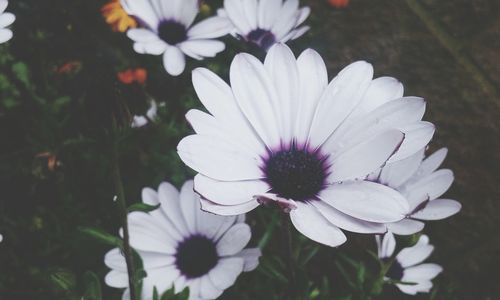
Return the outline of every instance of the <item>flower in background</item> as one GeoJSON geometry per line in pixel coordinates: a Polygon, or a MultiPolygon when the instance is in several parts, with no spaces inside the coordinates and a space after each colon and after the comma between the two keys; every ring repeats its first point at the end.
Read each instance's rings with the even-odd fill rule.
{"type": "Polygon", "coordinates": [[[106,22],[111,26],[114,31],[123,32],[127,31],[130,28],[136,28],[138,24],[136,20],[132,17],[128,15],[121,5],[120,0],[112,0],[101,8],[101,12],[104,17],[106,22]]]}
{"type": "Polygon", "coordinates": [[[5,8],[6,9],[8,5],[8,1],[6,0],[0,0],[0,44],[8,41],[12,38],[13,34],[11,30],[6,28],[8,26],[12,24],[15,20],[15,15],[11,13],[5,12],[5,8]]]}
{"type": "MultiPolygon", "coordinates": [[[[402,282],[395,285],[404,293],[414,295],[419,292],[428,293],[433,286],[431,280],[435,278],[438,274],[442,272],[442,267],[436,264],[428,263],[421,263],[430,256],[434,248],[429,242],[428,236],[422,235],[414,246],[402,249],[396,256],[385,276],[385,280],[394,280],[402,282]]],[[[379,258],[386,262],[390,261],[396,246],[396,242],[393,234],[390,232],[386,233],[381,241],[380,236],[376,236],[376,240],[379,258]]]]}
{"type": "Polygon", "coordinates": [[[259,0],[253,1],[231,0],[225,0],[223,9],[219,10],[218,14],[228,18],[233,23],[233,35],[240,36],[246,41],[254,44],[267,51],[272,45],[279,42],[286,43],[287,41],[297,39],[310,29],[308,26],[299,26],[306,20],[310,13],[310,7],[299,8],[299,0],[259,0]]]}
{"type": "Polygon", "coordinates": [[[328,0],[328,3],[332,6],[336,8],[344,8],[348,6],[349,2],[349,0],[328,0]]]}
{"type": "Polygon", "coordinates": [[[120,72],[117,73],[117,77],[119,81],[123,83],[128,85],[133,83],[135,82],[139,84],[143,84],[146,82],[147,76],[147,71],[143,68],[136,68],[134,69],[128,69],[124,71],[120,72]]]}
{"type": "Polygon", "coordinates": [[[127,34],[134,42],[134,50],[142,54],[163,55],[163,63],[167,72],[174,76],[180,75],[185,70],[185,55],[201,61],[204,57],[212,57],[225,49],[224,43],[213,39],[228,34],[231,29],[230,23],[226,18],[218,17],[211,17],[193,25],[194,20],[198,14],[199,8],[197,0],[122,0],[122,4],[127,12],[141,20],[145,28],[127,30],[127,34]]]}
{"type": "Polygon", "coordinates": [[[146,125],[151,121],[155,121],[157,117],[158,106],[156,102],[157,101],[151,100],[150,105],[150,107],[147,111],[145,116],[141,115],[134,115],[133,118],[131,125],[132,128],[137,128],[142,127],[146,125]]]}
{"type": "Polygon", "coordinates": [[[385,233],[385,224],[402,220],[408,210],[408,203],[400,193],[384,185],[356,179],[365,177],[372,170],[376,170],[393,158],[402,159],[420,150],[430,138],[427,134],[413,134],[413,125],[420,123],[425,104],[421,98],[401,97],[401,86],[386,78],[372,80],[373,70],[371,65],[362,61],[351,64],[339,73],[329,84],[326,67],[320,55],[311,49],[305,50],[297,60],[285,44],[277,44],[270,49],[263,65],[257,58],[247,54],[237,54],[230,68],[230,86],[208,69],[200,68],[193,71],[193,83],[198,96],[210,114],[197,110],[190,110],[186,116],[196,134],[184,138],[178,145],[178,153],[183,162],[199,173],[195,178],[195,190],[202,195],[202,209],[221,215],[233,215],[249,211],[263,204],[275,204],[289,212],[293,223],[300,232],[314,240],[330,246],[337,246],[345,242],[347,236],[338,228],[361,233],[385,233]]]}
{"type": "Polygon", "coordinates": [[[82,67],[82,63],[78,61],[69,61],[55,68],[55,72],[58,74],[70,74],[78,72],[81,68],[82,67]]]}
{"type": "MultiPolygon", "coordinates": [[[[160,208],[149,213],[135,212],[129,214],[130,244],[141,256],[147,276],[144,280],[142,291],[144,299],[151,299],[155,286],[160,294],[173,287],[177,293],[188,287],[190,291],[189,299],[214,299],[220,296],[224,290],[233,285],[240,273],[256,269],[261,252],[258,248],[245,248],[251,237],[250,227],[246,224],[244,215],[228,217],[214,215],[200,210],[200,198],[193,190],[193,181],[186,181],[180,192],[173,186],[166,182],[161,183],[157,191],[149,188],[142,189],[142,202],[151,205],[160,204],[160,208]]],[[[105,278],[106,284],[117,288],[128,288],[128,279],[125,260],[117,247],[105,255],[105,264],[112,269],[105,278]]],[[[129,300],[126,289],[124,298],[129,300]]]]}
{"type": "Polygon", "coordinates": [[[41,158],[46,158],[47,160],[47,169],[50,171],[54,171],[56,168],[61,166],[61,162],[58,159],[56,155],[50,152],[41,152],[43,153],[39,153],[34,157],[41,158]]]}
{"type": "Polygon", "coordinates": [[[425,224],[419,220],[440,220],[451,216],[459,212],[461,208],[461,204],[455,200],[447,199],[437,199],[448,190],[454,179],[452,171],[447,169],[443,169],[437,170],[444,160],[447,154],[447,149],[443,148],[424,159],[424,149],[409,157],[403,160],[386,165],[380,170],[369,175],[368,180],[375,181],[393,188],[400,192],[409,202],[409,209],[406,214],[406,218],[398,222],[387,224],[388,228],[395,234],[406,235],[412,234],[422,230],[425,224]]]}

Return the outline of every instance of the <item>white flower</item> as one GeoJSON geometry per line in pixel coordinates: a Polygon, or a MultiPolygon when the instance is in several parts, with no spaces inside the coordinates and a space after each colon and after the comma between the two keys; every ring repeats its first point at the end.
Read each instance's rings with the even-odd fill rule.
{"type": "Polygon", "coordinates": [[[234,58],[230,70],[231,87],[209,70],[201,68],[193,71],[193,83],[198,96],[210,114],[197,110],[190,110],[186,116],[196,134],[184,138],[178,145],[178,152],[183,162],[199,173],[195,178],[195,190],[202,195],[202,209],[221,215],[232,215],[247,212],[264,203],[274,203],[290,212],[292,222],[298,230],[311,239],[330,246],[338,246],[347,239],[339,228],[359,233],[383,233],[387,230],[384,223],[400,221],[408,210],[408,203],[400,193],[381,184],[355,179],[362,178],[383,165],[392,157],[404,158],[415,153],[428,142],[429,135],[412,134],[413,126],[420,123],[426,105],[421,98],[401,97],[402,90],[398,84],[385,84],[386,78],[372,80],[373,70],[371,65],[361,61],[348,66],[329,84],[325,65],[319,54],[310,49],[303,52],[297,60],[285,44],[275,44],[268,53],[264,64],[249,54],[239,54],[234,58]]]}
{"type": "Polygon", "coordinates": [[[8,41],[12,38],[13,34],[11,30],[6,28],[8,26],[12,24],[15,20],[15,15],[11,13],[5,12],[5,8],[6,9],[8,5],[8,1],[6,0],[0,0],[0,44],[4,43],[8,41]]]}
{"type": "Polygon", "coordinates": [[[157,117],[158,106],[156,102],[157,101],[151,100],[150,103],[150,107],[147,111],[145,116],[143,115],[134,115],[133,118],[131,125],[132,128],[137,128],[142,127],[149,123],[150,121],[154,121],[157,117]]]}
{"type": "Polygon", "coordinates": [[[213,57],[225,48],[224,43],[213,39],[227,34],[231,29],[230,22],[225,18],[216,16],[204,20],[196,24],[192,25],[199,11],[198,0],[120,0],[128,14],[136,17],[146,28],[129,29],[126,35],[134,41],[134,50],[142,54],[163,55],[164,67],[169,74],[176,76],[182,73],[185,68],[185,54],[199,61],[205,57],[213,57]]]}
{"type": "MultiPolygon", "coordinates": [[[[201,210],[199,196],[193,192],[193,181],[186,181],[180,192],[168,182],[162,182],[157,191],[145,187],[142,192],[143,202],[150,205],[162,205],[158,209],[149,213],[135,212],[129,214],[130,244],[141,256],[147,276],[144,280],[142,300],[151,300],[155,286],[160,294],[174,286],[177,293],[186,287],[190,289],[190,300],[214,299],[220,296],[225,289],[233,285],[240,273],[253,270],[257,267],[261,253],[259,248],[244,249],[251,237],[250,227],[244,222],[244,215],[228,217],[214,215],[201,210]]],[[[128,277],[124,258],[118,249],[113,249],[105,255],[105,264],[112,269],[106,276],[105,281],[107,285],[118,288],[127,288],[124,294],[124,299],[128,299],[128,277]]]]}
{"type": "MultiPolygon", "coordinates": [[[[402,249],[396,256],[394,261],[386,274],[386,280],[390,279],[413,284],[395,284],[403,293],[414,295],[419,292],[428,293],[432,287],[432,279],[442,272],[442,267],[436,264],[428,263],[420,264],[430,256],[434,248],[429,242],[428,236],[422,235],[414,246],[402,249]]],[[[393,234],[390,232],[386,233],[381,242],[380,236],[376,236],[376,241],[378,249],[378,255],[380,259],[388,261],[393,254],[396,246],[396,242],[393,234]]]]}
{"type": "Polygon", "coordinates": [[[440,220],[451,216],[459,212],[461,208],[461,204],[455,200],[447,199],[437,199],[448,190],[454,179],[452,171],[448,169],[443,169],[437,170],[444,160],[447,154],[447,148],[442,148],[424,160],[424,149],[405,159],[387,165],[380,170],[368,176],[368,180],[375,181],[396,189],[406,198],[409,203],[409,209],[406,213],[406,218],[398,222],[387,224],[388,228],[395,234],[406,235],[412,234],[422,230],[424,226],[423,222],[416,220],[440,220]]]}
{"type": "Polygon", "coordinates": [[[219,10],[218,14],[227,18],[232,21],[233,27],[232,34],[241,37],[245,40],[254,44],[267,51],[273,44],[279,42],[286,43],[287,41],[297,39],[309,30],[308,26],[299,26],[306,20],[310,13],[310,7],[299,8],[299,0],[224,0],[224,9],[219,10]]]}

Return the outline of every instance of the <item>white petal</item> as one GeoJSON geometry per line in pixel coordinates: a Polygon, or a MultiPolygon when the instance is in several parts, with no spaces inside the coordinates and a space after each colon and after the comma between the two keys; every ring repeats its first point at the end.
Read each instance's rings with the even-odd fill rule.
{"type": "Polygon", "coordinates": [[[403,281],[417,282],[421,280],[430,280],[436,277],[440,273],[443,271],[442,267],[436,264],[428,263],[427,264],[423,264],[411,267],[404,270],[404,274],[402,280],[403,281]]]}
{"type": "Polygon", "coordinates": [[[220,17],[216,16],[217,17],[211,17],[204,20],[198,23],[189,29],[187,34],[190,39],[206,39],[217,38],[225,35],[229,33],[232,28],[232,25],[229,19],[224,17],[220,17]]]}
{"type": "Polygon", "coordinates": [[[211,136],[197,135],[192,135],[184,138],[177,146],[178,154],[184,163],[196,171],[214,179],[225,181],[251,180],[263,178],[263,174],[259,167],[261,160],[254,157],[245,149],[225,140],[211,136]]]}
{"type": "Polygon", "coordinates": [[[248,202],[248,201],[252,200],[255,195],[264,194],[270,189],[268,185],[264,181],[260,180],[236,181],[226,182],[228,181],[217,181],[203,175],[199,174],[194,178],[195,190],[205,198],[212,202],[224,205],[236,205],[248,202]]]}
{"type": "Polygon", "coordinates": [[[0,28],[3,28],[8,26],[12,24],[15,20],[16,19],[14,14],[10,13],[2,13],[4,14],[0,14],[0,28]]]}
{"type": "Polygon", "coordinates": [[[422,262],[429,257],[434,249],[433,245],[418,245],[418,244],[414,246],[406,248],[400,251],[396,257],[397,261],[400,263],[403,268],[411,267],[422,262]]]}
{"type": "Polygon", "coordinates": [[[104,262],[108,267],[112,269],[120,272],[127,273],[127,268],[125,259],[121,252],[122,251],[118,248],[114,248],[106,253],[104,260],[104,262]]]}
{"type": "Polygon", "coordinates": [[[379,107],[368,114],[355,118],[350,117],[346,119],[326,142],[323,148],[331,149],[332,152],[336,152],[370,138],[376,135],[391,129],[398,129],[406,125],[415,123],[419,121],[425,111],[425,103],[423,99],[415,97],[406,97],[397,100],[393,100],[379,107]]]}
{"type": "Polygon", "coordinates": [[[342,231],[324,218],[314,206],[300,202],[297,202],[297,208],[291,211],[290,214],[291,220],[296,229],[304,235],[313,240],[319,243],[333,247],[336,247],[342,244],[346,241],[346,237],[342,231]]]}
{"type": "Polygon", "coordinates": [[[158,40],[159,41],[149,42],[138,42],[134,43],[133,47],[136,52],[142,54],[160,55],[164,54],[168,46],[164,41],[158,40]]]}
{"type": "Polygon", "coordinates": [[[398,235],[409,235],[414,234],[421,231],[424,227],[424,223],[423,223],[419,221],[408,219],[404,219],[402,220],[397,222],[391,223],[386,224],[389,230],[398,235]]]}
{"type": "Polygon", "coordinates": [[[156,287],[159,293],[162,294],[169,289],[172,288],[175,281],[180,275],[180,272],[175,265],[165,266],[167,267],[155,268],[146,270],[147,274],[147,281],[156,287]]]}
{"type": "Polygon", "coordinates": [[[195,58],[200,57],[215,57],[217,54],[225,49],[225,44],[221,41],[206,39],[198,39],[194,40],[189,40],[182,43],[178,45],[181,50],[185,53],[195,58]]]}
{"type": "Polygon", "coordinates": [[[219,256],[230,256],[235,254],[241,251],[248,243],[251,237],[251,232],[250,228],[247,224],[243,223],[239,223],[231,227],[221,238],[217,243],[217,251],[219,256]]]}
{"type": "Polygon", "coordinates": [[[261,249],[257,248],[247,248],[249,249],[244,249],[240,252],[235,255],[235,256],[240,257],[244,259],[244,264],[243,271],[246,272],[252,271],[257,268],[257,267],[259,263],[259,259],[262,255],[261,249]]]}
{"type": "Polygon", "coordinates": [[[420,281],[415,285],[396,284],[397,287],[404,293],[411,295],[415,295],[419,292],[425,293],[429,293],[432,287],[433,286],[431,281],[420,281]]]}
{"type": "Polygon", "coordinates": [[[121,0],[121,3],[126,12],[130,15],[136,16],[141,20],[145,22],[150,28],[157,28],[159,21],[157,13],[151,4],[150,0],[121,0]]]}
{"type": "Polygon", "coordinates": [[[187,27],[189,27],[193,22],[199,11],[199,1],[197,0],[175,0],[178,4],[177,8],[174,12],[175,14],[179,19],[179,21],[187,27]]]}
{"type": "Polygon", "coordinates": [[[419,195],[424,194],[428,196],[429,200],[433,200],[439,197],[447,191],[453,182],[454,178],[452,171],[447,169],[441,169],[423,178],[416,182],[404,187],[405,194],[415,194],[419,195]]]}
{"type": "Polygon", "coordinates": [[[448,150],[447,148],[441,148],[425,159],[423,161],[420,167],[414,177],[413,180],[417,180],[431,174],[432,173],[437,170],[447,156],[448,150]]]}
{"type": "Polygon", "coordinates": [[[323,144],[325,141],[346,118],[352,111],[360,101],[373,76],[373,68],[368,62],[360,61],[351,64],[341,71],[331,82],[323,94],[318,104],[312,124],[310,134],[311,145],[317,147],[323,144]]]}
{"type": "Polygon", "coordinates": [[[276,110],[279,109],[276,101],[278,96],[270,78],[261,62],[256,58],[248,54],[243,53],[235,56],[231,65],[230,72],[230,80],[234,95],[240,108],[255,130],[267,146],[272,147],[276,147],[280,145],[280,125],[279,116],[276,110]]]}
{"type": "Polygon", "coordinates": [[[171,254],[175,253],[175,248],[177,243],[173,237],[169,233],[154,217],[146,213],[140,212],[133,212],[128,215],[128,220],[130,239],[130,243],[133,248],[144,251],[149,251],[153,252],[171,254]]]}
{"type": "Polygon", "coordinates": [[[447,218],[457,213],[461,210],[461,204],[455,200],[445,199],[435,199],[437,200],[430,201],[422,210],[418,211],[412,215],[412,218],[423,220],[439,220],[447,218]]]}
{"type": "Polygon", "coordinates": [[[247,20],[246,15],[241,4],[241,1],[237,0],[224,0],[224,8],[227,14],[227,16],[238,30],[241,35],[245,35],[253,29],[247,20]]]}
{"type": "Polygon", "coordinates": [[[392,100],[400,98],[403,96],[404,90],[403,86],[397,79],[390,77],[380,77],[373,80],[370,84],[363,99],[353,112],[351,116],[352,118],[356,118],[366,114],[370,112],[384,104],[392,100]]]}
{"type": "Polygon", "coordinates": [[[167,182],[162,182],[158,188],[158,192],[159,200],[161,204],[161,209],[171,222],[172,224],[182,236],[187,236],[189,233],[186,222],[183,217],[182,212],[180,206],[180,198],[178,190],[171,184],[167,182]]]}
{"type": "Polygon", "coordinates": [[[380,242],[380,236],[376,236],[376,239],[378,247],[378,254],[379,258],[388,258],[392,256],[394,252],[396,245],[395,237],[391,231],[388,231],[383,237],[382,242],[380,242]]]}
{"type": "Polygon", "coordinates": [[[261,154],[265,153],[264,146],[261,141],[254,132],[251,126],[246,119],[238,106],[231,89],[224,81],[208,69],[199,68],[193,71],[193,76],[192,81],[197,94],[203,104],[206,108],[216,119],[220,127],[224,128],[231,136],[246,147],[253,150],[254,153],[261,154]]]}
{"type": "Polygon", "coordinates": [[[266,56],[264,65],[276,89],[278,98],[273,100],[275,109],[279,115],[278,119],[281,123],[281,131],[280,136],[285,143],[292,140],[297,113],[299,90],[299,77],[297,64],[293,52],[285,44],[276,44],[270,48],[266,56]]]}
{"type": "Polygon", "coordinates": [[[350,182],[328,186],[326,189],[320,192],[319,198],[335,208],[346,214],[359,219],[371,222],[382,223],[393,222],[401,220],[407,211],[408,205],[406,201],[400,193],[390,188],[380,184],[364,181],[350,182]]]}
{"type": "Polygon", "coordinates": [[[303,26],[291,31],[291,33],[289,39],[292,40],[294,40],[302,36],[311,29],[310,28],[309,26],[303,26]]]}
{"type": "Polygon", "coordinates": [[[112,270],[108,273],[107,273],[104,279],[105,282],[108,286],[116,288],[127,288],[129,284],[128,281],[128,276],[127,272],[123,272],[112,270]]]}
{"type": "Polygon", "coordinates": [[[239,274],[243,271],[244,261],[242,258],[234,257],[224,258],[220,259],[217,265],[210,271],[208,275],[213,284],[220,290],[224,290],[234,284],[239,274]]]}
{"type": "Polygon", "coordinates": [[[185,67],[185,57],[181,50],[178,48],[173,46],[169,46],[171,47],[168,47],[163,55],[163,62],[165,69],[169,74],[173,76],[177,76],[179,75],[184,71],[185,67]]]}
{"type": "Polygon", "coordinates": [[[393,163],[388,164],[383,167],[378,178],[378,182],[389,186],[395,188],[397,188],[407,181],[416,172],[420,165],[422,161],[424,154],[424,148],[422,150],[407,158],[393,163]]]}
{"type": "Polygon", "coordinates": [[[189,180],[184,183],[181,189],[180,196],[180,207],[185,221],[189,231],[192,235],[198,233],[197,228],[197,214],[201,209],[199,201],[199,196],[194,192],[193,185],[193,180],[189,180]]]}
{"type": "Polygon", "coordinates": [[[412,124],[404,126],[397,128],[405,134],[405,138],[402,144],[399,148],[397,152],[390,158],[388,162],[394,162],[408,157],[416,153],[423,148],[429,143],[433,136],[435,131],[435,127],[432,123],[423,121],[412,124]]]}
{"type": "Polygon", "coordinates": [[[158,195],[156,191],[150,188],[147,187],[142,189],[142,199],[143,203],[154,206],[159,204],[159,199],[158,195]]]}
{"type": "Polygon", "coordinates": [[[170,266],[174,264],[176,260],[175,255],[166,255],[162,253],[149,252],[145,251],[141,251],[141,253],[140,253],[144,268],[147,270],[149,269],[170,266]]]}
{"type": "Polygon", "coordinates": [[[127,36],[135,42],[144,43],[149,43],[159,41],[160,39],[157,34],[150,30],[142,28],[134,28],[127,31],[127,36]]]}
{"type": "Polygon", "coordinates": [[[299,82],[300,86],[298,99],[299,99],[298,113],[296,123],[295,135],[299,142],[305,142],[309,134],[313,117],[318,103],[323,92],[328,84],[328,79],[326,67],[324,62],[320,55],[315,51],[311,49],[307,49],[297,58],[297,65],[300,79],[299,82]]]}
{"type": "Polygon", "coordinates": [[[8,1],[6,0],[0,0],[0,14],[4,12],[6,9],[8,5],[8,1]]]}
{"type": "Polygon", "coordinates": [[[311,201],[310,203],[317,208],[321,215],[334,225],[342,229],[349,231],[358,233],[362,233],[381,234],[387,231],[385,224],[373,223],[357,219],[343,213],[322,201],[311,201]]]}
{"type": "Polygon", "coordinates": [[[210,276],[204,276],[202,277],[201,278],[200,291],[199,293],[201,298],[204,299],[215,299],[219,297],[223,292],[223,290],[222,289],[218,289],[212,282],[209,277],[210,276]]]}
{"type": "Polygon", "coordinates": [[[340,153],[337,153],[330,157],[332,172],[328,179],[330,183],[353,179],[360,178],[370,173],[384,165],[387,161],[396,151],[403,141],[405,135],[398,130],[390,130],[373,137],[365,142],[346,149],[340,153]]]}
{"type": "Polygon", "coordinates": [[[281,10],[277,10],[273,13],[276,15],[275,19],[276,19],[272,25],[271,31],[276,35],[277,40],[285,42],[286,37],[299,23],[298,21],[302,14],[301,11],[298,11],[299,1],[295,0],[288,0],[283,3],[281,10]]]}
{"type": "Polygon", "coordinates": [[[251,201],[236,205],[219,205],[206,199],[202,199],[201,202],[202,209],[206,211],[211,212],[215,214],[226,216],[230,216],[242,214],[246,213],[254,209],[260,205],[256,200],[251,200],[251,201]]]}
{"type": "MultiPolygon", "coordinates": [[[[271,29],[273,25],[279,18],[279,14],[282,4],[282,0],[266,0],[264,1],[260,0],[258,6],[258,27],[264,29],[271,29]]],[[[290,2],[298,2],[294,0],[290,2]]]]}
{"type": "Polygon", "coordinates": [[[11,30],[7,29],[0,29],[0,44],[9,41],[13,36],[13,34],[11,30]]]}

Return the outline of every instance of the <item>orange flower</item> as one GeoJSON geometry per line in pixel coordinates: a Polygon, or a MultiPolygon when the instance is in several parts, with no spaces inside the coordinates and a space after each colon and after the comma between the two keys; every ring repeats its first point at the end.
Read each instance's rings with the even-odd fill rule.
{"type": "Polygon", "coordinates": [[[57,167],[61,166],[61,162],[57,159],[56,155],[50,152],[41,152],[43,153],[39,153],[35,156],[38,158],[47,158],[47,167],[49,171],[54,171],[57,167]]]}
{"type": "Polygon", "coordinates": [[[135,82],[136,82],[140,84],[144,84],[147,78],[147,72],[145,69],[141,68],[138,68],[134,69],[128,69],[124,71],[117,73],[117,77],[119,81],[125,84],[131,84],[135,82]]]}
{"type": "Polygon", "coordinates": [[[101,8],[101,12],[104,17],[106,22],[110,25],[114,31],[124,32],[128,30],[129,28],[133,28],[137,27],[137,21],[126,13],[126,12],[121,5],[119,0],[112,0],[101,8]]]}
{"type": "Polygon", "coordinates": [[[344,8],[348,6],[349,2],[349,0],[328,0],[328,3],[332,6],[336,8],[344,8]]]}

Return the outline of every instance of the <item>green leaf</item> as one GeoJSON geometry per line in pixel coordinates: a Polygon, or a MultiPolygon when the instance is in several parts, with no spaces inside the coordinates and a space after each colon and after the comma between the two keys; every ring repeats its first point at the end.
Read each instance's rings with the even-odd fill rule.
{"type": "Polygon", "coordinates": [[[76,287],[76,276],[70,271],[62,269],[58,269],[53,272],[49,275],[50,281],[59,289],[67,293],[70,293],[74,291],[76,287]]]}
{"type": "Polygon", "coordinates": [[[29,72],[27,65],[23,62],[17,62],[12,66],[12,70],[17,78],[18,79],[22,82],[23,82],[26,87],[30,87],[29,72]]]}
{"type": "Polygon", "coordinates": [[[84,276],[85,292],[83,298],[83,300],[102,300],[102,296],[100,280],[99,279],[95,273],[88,271],[84,274],[84,276]]]}
{"type": "Polygon", "coordinates": [[[274,212],[270,223],[267,227],[262,237],[258,243],[258,246],[261,250],[267,245],[271,238],[273,234],[279,219],[279,214],[275,212],[274,212]]]}
{"type": "Polygon", "coordinates": [[[159,208],[160,206],[160,204],[156,205],[150,205],[143,203],[136,203],[129,206],[128,211],[129,212],[137,212],[135,211],[144,212],[150,212],[155,210],[159,208]]]}
{"type": "Polygon", "coordinates": [[[123,244],[121,239],[106,232],[101,229],[97,228],[89,227],[81,227],[80,226],[79,231],[95,239],[100,242],[104,243],[104,244],[122,248],[122,244],[123,244]]]}

